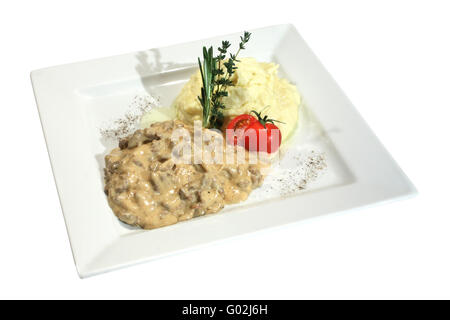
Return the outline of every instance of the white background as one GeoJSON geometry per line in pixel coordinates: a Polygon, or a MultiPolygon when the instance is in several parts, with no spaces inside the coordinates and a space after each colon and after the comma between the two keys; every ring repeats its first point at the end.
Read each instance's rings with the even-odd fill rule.
{"type": "Polygon", "coordinates": [[[0,175],[1,218],[0,227],[0,298],[256,298],[450,298],[450,173],[449,140],[450,112],[450,8],[447,1],[224,1],[221,9],[216,1],[3,1],[0,5],[0,76],[1,140],[0,175]],[[413,199],[308,221],[207,247],[145,264],[82,280],[78,278],[73,261],[29,78],[30,71],[43,67],[135,51],[276,24],[293,23],[418,189],[419,195],[413,199]]]}

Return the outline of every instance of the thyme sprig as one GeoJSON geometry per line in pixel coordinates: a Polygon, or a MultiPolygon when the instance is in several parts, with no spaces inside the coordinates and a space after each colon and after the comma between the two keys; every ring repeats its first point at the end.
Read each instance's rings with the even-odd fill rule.
{"type": "Polygon", "coordinates": [[[203,64],[198,57],[198,62],[202,79],[202,83],[201,94],[198,98],[202,106],[202,125],[206,128],[221,128],[224,118],[223,111],[226,107],[221,100],[228,95],[227,87],[234,85],[230,79],[237,68],[236,62],[240,62],[237,58],[241,50],[244,50],[247,43],[250,39],[251,33],[245,32],[240,38],[239,48],[235,54],[230,53],[228,60],[225,61],[229,47],[232,45],[227,41],[222,41],[222,45],[217,48],[219,54],[214,57],[213,47],[207,48],[203,46],[203,64]]]}

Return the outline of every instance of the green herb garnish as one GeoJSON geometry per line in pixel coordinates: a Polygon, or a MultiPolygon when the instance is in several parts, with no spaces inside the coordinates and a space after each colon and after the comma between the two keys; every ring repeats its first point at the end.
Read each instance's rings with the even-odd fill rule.
{"type": "Polygon", "coordinates": [[[201,96],[198,97],[203,109],[203,114],[202,125],[206,128],[219,128],[223,125],[224,116],[222,111],[225,107],[220,98],[228,96],[227,87],[234,85],[230,79],[237,68],[235,62],[240,62],[237,57],[241,50],[245,50],[245,45],[250,39],[251,33],[244,31],[244,35],[240,37],[241,41],[239,44],[239,48],[235,54],[230,54],[229,60],[225,61],[226,56],[228,49],[231,45],[228,41],[222,41],[222,46],[218,48],[219,54],[214,58],[213,47],[207,48],[203,46],[203,64],[198,57],[198,62],[202,79],[201,96]]]}

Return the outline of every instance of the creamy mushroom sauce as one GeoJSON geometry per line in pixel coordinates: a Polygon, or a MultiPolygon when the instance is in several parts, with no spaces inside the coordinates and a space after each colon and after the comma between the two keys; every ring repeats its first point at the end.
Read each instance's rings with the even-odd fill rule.
{"type": "MultiPolygon", "coordinates": [[[[213,164],[191,164],[179,163],[174,160],[172,151],[176,145],[172,140],[172,132],[178,128],[185,128],[189,133],[192,141],[194,141],[194,131],[193,127],[177,120],[154,123],[149,128],[138,130],[132,135],[120,141],[119,148],[112,150],[110,154],[105,157],[106,166],[105,171],[105,191],[107,195],[109,204],[116,216],[125,223],[147,229],[151,229],[169,225],[195,217],[217,212],[223,208],[225,204],[237,203],[246,200],[252,190],[262,184],[264,177],[261,171],[263,167],[261,163],[249,164],[249,154],[245,151],[246,161],[242,164],[233,163],[213,164]]],[[[236,155],[239,147],[232,147],[232,152],[236,155]]]]}

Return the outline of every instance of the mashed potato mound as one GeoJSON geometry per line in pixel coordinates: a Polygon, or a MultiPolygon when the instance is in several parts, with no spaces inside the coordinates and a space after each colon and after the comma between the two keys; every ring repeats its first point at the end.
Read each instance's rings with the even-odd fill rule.
{"type": "MultiPolygon", "coordinates": [[[[263,115],[268,114],[270,118],[284,122],[284,124],[280,123],[276,123],[280,129],[284,142],[295,129],[299,114],[300,96],[296,87],[288,82],[286,79],[282,79],[277,76],[278,65],[273,63],[258,62],[253,58],[240,58],[240,62],[236,64],[238,68],[231,78],[235,85],[227,88],[229,95],[221,100],[226,106],[224,113],[227,121],[240,114],[249,113],[253,110],[260,112],[264,109],[263,115]]],[[[197,120],[201,120],[202,116],[202,107],[197,97],[200,93],[202,84],[200,72],[199,71],[192,75],[189,81],[185,84],[173,105],[175,109],[177,118],[190,124],[197,120]]]]}

